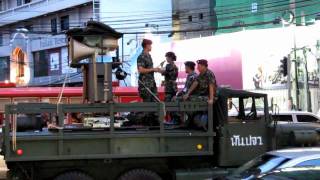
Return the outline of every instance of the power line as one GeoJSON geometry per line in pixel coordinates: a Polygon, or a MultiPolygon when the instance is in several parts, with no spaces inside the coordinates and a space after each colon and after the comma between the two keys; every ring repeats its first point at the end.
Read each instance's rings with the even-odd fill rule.
{"type": "MultiPolygon", "coordinates": [[[[293,4],[297,5],[297,4],[301,3],[305,3],[313,0],[304,0],[288,3],[283,4],[279,5],[275,5],[276,3],[280,3],[285,1],[286,0],[283,0],[275,2],[270,2],[259,5],[261,6],[270,4],[273,5],[269,7],[267,6],[262,7],[265,9],[270,8],[283,6],[293,4]]],[[[111,21],[102,21],[109,24],[110,25],[122,25],[118,23],[120,22],[130,22],[139,21],[154,20],[154,18],[141,18],[137,19],[123,19],[111,21]],[[112,24],[113,22],[117,23],[118,24],[112,24]]],[[[231,9],[228,9],[223,11],[228,11],[217,15],[225,15],[232,14],[236,13],[249,11],[249,9],[240,11],[236,11],[228,12],[233,9],[231,9]]],[[[167,19],[168,20],[172,18],[171,16],[167,16],[163,17],[157,17],[158,19],[165,20],[167,19]]],[[[91,18],[81,18],[84,19],[88,20],[91,18]]],[[[245,8],[247,8],[246,6],[245,8]]],[[[297,8],[299,8],[298,6],[297,8]]],[[[232,8],[234,9],[236,8],[232,8]]],[[[185,19],[187,19],[186,17],[185,19]]],[[[8,22],[10,22],[9,20],[8,22]]],[[[76,23],[78,23],[77,21],[76,23]]]]}

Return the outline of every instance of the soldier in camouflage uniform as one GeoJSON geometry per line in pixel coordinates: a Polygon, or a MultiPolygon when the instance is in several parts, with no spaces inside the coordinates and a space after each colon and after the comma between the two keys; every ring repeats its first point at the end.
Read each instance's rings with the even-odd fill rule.
{"type": "MultiPolygon", "coordinates": [[[[197,61],[198,66],[197,67],[198,70],[200,74],[199,75],[192,84],[190,88],[186,94],[183,97],[184,100],[199,101],[206,101],[211,105],[215,102],[216,90],[217,86],[215,76],[213,72],[208,69],[208,64],[207,60],[202,59],[197,61]]],[[[208,116],[207,112],[195,112],[191,115],[193,118],[193,122],[197,128],[205,129],[206,130],[207,128],[208,116]]]]}
{"type": "Polygon", "coordinates": [[[216,90],[217,86],[215,77],[214,73],[210,70],[208,68],[208,64],[207,60],[202,59],[197,61],[198,66],[197,67],[200,74],[199,75],[195,80],[188,91],[184,96],[184,100],[190,99],[207,100],[209,104],[213,104],[215,100],[216,90]]]}
{"type": "Polygon", "coordinates": [[[175,60],[176,62],[176,55],[172,52],[167,52],[165,56],[168,64],[167,64],[165,68],[162,72],[162,74],[165,78],[164,82],[165,90],[165,102],[170,102],[172,99],[176,94],[178,90],[176,81],[178,76],[178,69],[174,62],[175,60]]]}
{"type": "Polygon", "coordinates": [[[137,65],[139,74],[138,80],[139,79],[138,83],[138,87],[139,95],[142,98],[143,102],[154,102],[157,100],[153,97],[158,95],[157,94],[157,89],[154,77],[154,72],[161,72],[160,68],[153,68],[153,62],[150,53],[151,49],[152,41],[147,39],[144,39],[142,43],[143,51],[138,57],[137,61],[137,65]]]}
{"type": "Polygon", "coordinates": [[[182,96],[187,93],[193,82],[197,77],[198,76],[196,72],[195,71],[195,63],[191,61],[188,61],[184,63],[185,65],[185,71],[187,75],[186,81],[184,87],[177,95],[178,97],[182,96]]]}

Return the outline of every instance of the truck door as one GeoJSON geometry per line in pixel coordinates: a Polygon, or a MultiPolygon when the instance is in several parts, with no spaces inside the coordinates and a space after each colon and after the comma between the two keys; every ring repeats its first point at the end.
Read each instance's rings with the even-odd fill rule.
{"type": "Polygon", "coordinates": [[[266,108],[268,107],[266,97],[241,97],[231,98],[229,97],[227,101],[228,114],[220,128],[219,143],[219,153],[218,162],[220,166],[238,166],[267,151],[269,142],[267,142],[268,133],[267,122],[268,111],[266,108]]]}

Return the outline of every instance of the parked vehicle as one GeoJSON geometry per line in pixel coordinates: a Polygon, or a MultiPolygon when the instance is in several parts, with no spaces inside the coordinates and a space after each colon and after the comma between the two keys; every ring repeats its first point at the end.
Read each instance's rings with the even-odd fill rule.
{"type": "Polygon", "coordinates": [[[268,152],[246,163],[240,167],[235,170],[231,175],[226,178],[228,179],[243,179],[248,180],[257,178],[264,174],[280,169],[293,167],[320,166],[320,148],[295,148],[289,149],[279,150],[268,152]]]}
{"type": "Polygon", "coordinates": [[[273,171],[265,174],[260,175],[257,179],[262,180],[276,180],[274,179],[281,180],[319,180],[320,178],[320,167],[318,166],[307,166],[305,167],[295,167],[279,169],[273,171]]]}
{"type": "Polygon", "coordinates": [[[287,111],[289,112],[284,112],[274,113],[273,115],[274,119],[275,119],[280,123],[286,122],[291,123],[307,123],[305,122],[312,123],[320,123],[320,117],[315,114],[309,112],[299,111],[287,111]]]}

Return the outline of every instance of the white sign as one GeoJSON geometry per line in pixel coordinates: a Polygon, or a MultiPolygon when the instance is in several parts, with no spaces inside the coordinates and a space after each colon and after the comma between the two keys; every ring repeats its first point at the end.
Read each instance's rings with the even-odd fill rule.
{"type": "Polygon", "coordinates": [[[254,136],[250,135],[246,137],[243,137],[239,135],[234,135],[230,138],[231,142],[231,145],[234,146],[262,146],[263,144],[262,137],[260,136],[254,136]]]}
{"type": "Polygon", "coordinates": [[[61,47],[61,54],[62,74],[70,73],[74,73],[78,71],[77,70],[76,68],[72,68],[69,66],[68,57],[68,49],[67,47],[63,47],[62,49],[61,47]]]}
{"type": "Polygon", "coordinates": [[[59,66],[60,63],[59,62],[60,57],[59,59],[59,53],[51,53],[50,56],[50,70],[53,71],[59,70],[60,67],[59,66]]]}

